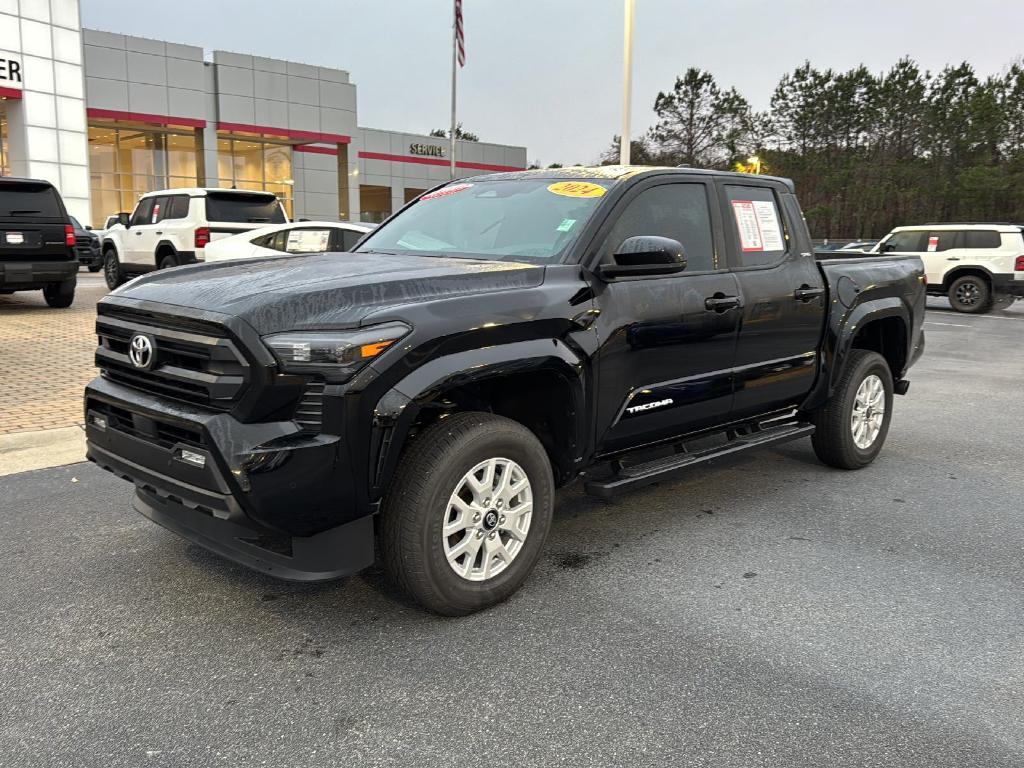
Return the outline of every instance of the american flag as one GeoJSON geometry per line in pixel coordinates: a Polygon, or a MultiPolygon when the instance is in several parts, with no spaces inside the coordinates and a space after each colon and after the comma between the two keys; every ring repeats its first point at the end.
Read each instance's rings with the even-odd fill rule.
{"type": "Polygon", "coordinates": [[[460,67],[465,67],[465,47],[462,8],[462,0],[454,0],[455,4],[455,43],[457,50],[457,60],[460,67]]]}

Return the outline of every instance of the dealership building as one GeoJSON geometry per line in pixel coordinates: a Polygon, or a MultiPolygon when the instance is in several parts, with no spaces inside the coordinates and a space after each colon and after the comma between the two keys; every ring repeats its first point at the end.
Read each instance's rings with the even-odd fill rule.
{"type": "MultiPolygon", "coordinates": [[[[48,179],[58,187],[72,215],[99,227],[107,216],[132,209],[141,193],[169,187],[214,186],[271,191],[279,196],[293,218],[379,221],[426,189],[450,178],[449,142],[446,138],[358,127],[356,87],[348,71],[217,50],[208,57],[200,47],[80,28],[79,0],[0,0],[0,174],[48,179]]],[[[527,148],[461,140],[456,145],[457,177],[526,168],[527,148]]]]}

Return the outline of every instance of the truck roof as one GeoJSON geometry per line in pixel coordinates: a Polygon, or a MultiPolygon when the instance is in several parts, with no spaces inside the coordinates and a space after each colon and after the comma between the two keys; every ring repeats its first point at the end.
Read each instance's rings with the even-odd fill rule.
{"type": "Polygon", "coordinates": [[[671,173],[682,173],[730,178],[739,181],[747,181],[753,178],[769,180],[782,183],[792,191],[794,187],[793,182],[787,178],[764,175],[756,175],[730,171],[722,171],[685,166],[671,167],[667,166],[619,165],[606,165],[604,166],[579,166],[506,172],[476,176],[472,180],[495,180],[540,178],[565,179],[596,179],[620,181],[641,176],[671,173]]]}

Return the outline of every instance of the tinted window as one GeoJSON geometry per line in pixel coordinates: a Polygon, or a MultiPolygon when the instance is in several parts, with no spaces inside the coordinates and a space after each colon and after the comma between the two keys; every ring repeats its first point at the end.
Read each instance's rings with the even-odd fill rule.
{"type": "Polygon", "coordinates": [[[75,217],[69,216],[70,221],[72,225],[75,229],[80,229],[78,230],[84,229],[75,217]]]}
{"type": "Polygon", "coordinates": [[[53,187],[46,185],[23,183],[16,184],[0,184],[0,216],[11,217],[50,217],[63,218],[64,214],[61,208],[57,194],[53,187]]]}
{"type": "Polygon", "coordinates": [[[136,226],[149,223],[153,212],[154,202],[154,198],[146,198],[139,201],[131,217],[130,222],[131,226],[136,226]]]}
{"type": "Polygon", "coordinates": [[[927,240],[926,233],[922,231],[904,231],[893,234],[885,243],[883,249],[886,252],[894,251],[897,252],[921,252],[925,250],[925,244],[927,240]]]}
{"type": "Polygon", "coordinates": [[[168,196],[162,196],[155,199],[152,212],[149,223],[157,223],[168,218],[168,211],[170,207],[171,198],[168,196]]]}
{"type": "Polygon", "coordinates": [[[187,195],[176,195],[170,198],[168,209],[162,216],[163,219],[185,219],[188,215],[190,199],[187,195]]]}
{"type": "Polygon", "coordinates": [[[925,252],[940,252],[959,247],[961,247],[963,233],[958,231],[934,231],[928,233],[924,249],[925,252]]]}
{"type": "Polygon", "coordinates": [[[774,194],[770,188],[749,186],[727,185],[725,189],[730,208],[726,215],[732,220],[737,240],[738,252],[737,264],[743,267],[771,265],[779,261],[787,251],[786,234],[781,213],[774,194]]]}
{"type": "Polygon", "coordinates": [[[660,185],[646,189],[634,198],[619,215],[601,250],[602,263],[610,263],[613,255],[626,239],[633,236],[659,236],[674,239],[682,244],[687,262],[686,273],[715,269],[710,212],[706,188],[703,184],[689,183],[675,183],[660,185]]]}
{"type": "Polygon", "coordinates": [[[998,249],[1001,245],[1001,237],[998,231],[982,230],[970,230],[964,232],[964,241],[962,247],[972,249],[998,249]]]}
{"type": "Polygon", "coordinates": [[[250,223],[285,223],[285,217],[276,197],[264,194],[227,193],[223,192],[218,193],[212,192],[207,194],[206,203],[207,220],[211,222],[250,223]]]}
{"type": "Polygon", "coordinates": [[[364,233],[350,230],[341,230],[342,249],[345,251],[349,251],[353,249],[364,233]]]}
{"type": "Polygon", "coordinates": [[[556,262],[576,238],[605,195],[608,182],[600,180],[535,179],[531,178],[454,183],[425,195],[377,230],[360,245],[360,251],[376,250],[388,253],[414,253],[419,255],[464,256],[489,259],[546,263],[556,262]]]}

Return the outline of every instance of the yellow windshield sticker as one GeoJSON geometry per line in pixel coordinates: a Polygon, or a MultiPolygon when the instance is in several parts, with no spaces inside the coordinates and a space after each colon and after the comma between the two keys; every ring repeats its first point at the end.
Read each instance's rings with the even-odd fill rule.
{"type": "Polygon", "coordinates": [[[572,197],[591,198],[602,197],[606,192],[605,188],[600,185],[588,182],[576,181],[564,181],[551,184],[546,188],[551,192],[555,194],[572,197]]]}

